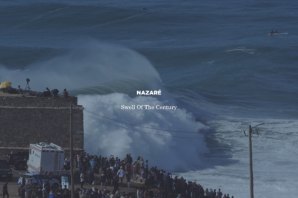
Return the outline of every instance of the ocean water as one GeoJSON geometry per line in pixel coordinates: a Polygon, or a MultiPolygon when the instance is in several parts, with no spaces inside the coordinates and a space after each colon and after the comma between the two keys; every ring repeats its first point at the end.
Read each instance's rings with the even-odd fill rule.
{"type": "Polygon", "coordinates": [[[125,0],[45,1],[39,0],[26,1],[13,0],[0,2],[0,81],[11,80],[14,86],[20,85],[24,87],[26,78],[30,78],[31,89],[42,90],[46,87],[61,89],[66,88],[79,97],[79,103],[84,105],[85,133],[85,147],[88,152],[123,156],[127,153],[145,156],[151,165],[157,165],[193,181],[200,183],[206,188],[220,188],[224,191],[241,198],[249,197],[248,140],[243,131],[248,129],[249,124],[253,126],[264,123],[258,127],[259,135],[253,136],[253,148],[255,187],[255,197],[272,198],[283,197],[294,198],[298,193],[298,162],[297,157],[298,129],[298,66],[298,38],[297,13],[298,3],[292,0],[278,1],[235,0],[219,1],[173,0],[131,1],[125,0]],[[123,104],[178,105],[178,111],[124,111],[119,108],[123,104]],[[162,97],[135,97],[136,89],[162,89],[162,97]],[[272,36],[267,34],[275,29],[282,34],[272,36]]]}

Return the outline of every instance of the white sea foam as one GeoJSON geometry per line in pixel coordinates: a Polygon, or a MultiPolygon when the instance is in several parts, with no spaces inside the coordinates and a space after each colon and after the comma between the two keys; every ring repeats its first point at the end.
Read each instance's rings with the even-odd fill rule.
{"type": "Polygon", "coordinates": [[[224,52],[226,52],[230,53],[239,52],[246,53],[251,55],[255,54],[255,49],[251,49],[244,47],[236,47],[238,48],[229,49],[224,52]]]}
{"type": "Polygon", "coordinates": [[[120,106],[123,104],[128,105],[137,104],[161,105],[164,103],[153,97],[138,97],[132,98],[124,94],[116,93],[108,95],[79,96],[79,103],[85,107],[84,119],[85,127],[85,148],[89,153],[108,155],[112,154],[123,157],[130,152],[134,157],[141,155],[148,159],[151,165],[157,165],[168,170],[187,170],[194,169],[200,166],[200,157],[206,150],[203,135],[199,133],[201,129],[207,129],[202,123],[196,122],[193,116],[182,108],[180,108],[174,111],[170,110],[151,110],[121,110],[120,106]]]}
{"type": "Polygon", "coordinates": [[[246,119],[234,118],[230,118],[210,122],[209,124],[217,129],[215,139],[220,140],[223,145],[231,145],[230,150],[232,154],[231,159],[236,161],[227,166],[216,166],[212,168],[189,172],[181,174],[188,179],[192,180],[196,180],[208,188],[221,188],[224,192],[232,194],[235,197],[249,197],[249,180],[248,139],[244,135],[243,130],[247,130],[249,124],[255,125],[261,123],[265,123],[259,127],[259,136],[255,135],[253,139],[254,178],[255,183],[254,187],[255,191],[255,197],[271,198],[288,197],[292,198],[296,197],[297,193],[298,172],[297,168],[298,164],[297,155],[298,131],[297,133],[298,124],[297,120],[275,119],[246,119]]]}

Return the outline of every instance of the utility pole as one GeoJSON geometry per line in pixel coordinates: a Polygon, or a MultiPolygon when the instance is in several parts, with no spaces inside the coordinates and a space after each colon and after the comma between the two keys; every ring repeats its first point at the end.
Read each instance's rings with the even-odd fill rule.
{"type": "Polygon", "coordinates": [[[73,141],[72,124],[72,104],[70,104],[70,119],[69,126],[70,132],[69,130],[70,136],[70,163],[71,179],[71,198],[74,198],[74,175],[73,158],[73,141]]]}
{"type": "MultiPolygon", "coordinates": [[[[249,166],[250,182],[250,198],[254,198],[254,186],[253,169],[253,162],[252,145],[252,136],[254,133],[258,135],[259,135],[259,132],[257,127],[264,124],[265,123],[262,123],[252,127],[253,126],[249,125],[248,137],[249,141],[249,166]]],[[[247,136],[247,135],[244,130],[244,135],[247,136]]]]}
{"type": "Polygon", "coordinates": [[[249,126],[249,136],[248,134],[249,138],[249,163],[250,169],[249,167],[250,177],[250,198],[254,198],[254,189],[253,174],[253,166],[252,151],[252,128],[250,124],[249,126]]]}

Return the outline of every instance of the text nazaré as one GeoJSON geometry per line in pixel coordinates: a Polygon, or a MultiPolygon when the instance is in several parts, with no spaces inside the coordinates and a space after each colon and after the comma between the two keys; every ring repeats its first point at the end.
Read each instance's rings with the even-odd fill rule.
{"type": "Polygon", "coordinates": [[[161,93],[161,90],[160,89],[158,90],[138,90],[136,91],[136,95],[145,96],[154,96],[159,95],[160,97],[161,93]]]}

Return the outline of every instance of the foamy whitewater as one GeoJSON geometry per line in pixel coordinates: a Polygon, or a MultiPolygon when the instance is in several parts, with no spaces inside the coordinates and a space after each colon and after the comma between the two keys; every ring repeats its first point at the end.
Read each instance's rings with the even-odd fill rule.
{"type": "Polygon", "coordinates": [[[123,156],[130,152],[134,157],[141,155],[148,159],[150,165],[155,165],[172,171],[176,174],[201,184],[206,188],[220,188],[224,192],[239,198],[249,197],[248,146],[248,139],[244,134],[249,125],[253,126],[264,123],[258,127],[259,135],[253,136],[253,150],[255,185],[255,197],[270,198],[295,198],[298,193],[298,146],[298,110],[297,29],[297,2],[292,0],[263,2],[257,1],[241,1],[209,2],[168,0],[156,1],[103,0],[99,2],[94,0],[78,1],[32,0],[25,3],[18,0],[0,1],[0,81],[11,80],[14,87],[24,87],[26,77],[31,79],[30,85],[33,90],[43,90],[47,87],[61,90],[65,88],[78,97],[79,104],[84,105],[85,149],[94,154],[123,156]],[[123,110],[120,106],[134,104],[175,105],[179,108],[175,111],[167,110],[123,110]],[[145,89],[162,89],[162,96],[136,96],[135,91],[145,89]],[[267,36],[274,29],[282,34],[267,36]]]}
{"type": "Polygon", "coordinates": [[[206,150],[203,136],[197,132],[206,126],[195,121],[194,117],[183,109],[179,109],[175,111],[167,110],[121,110],[120,106],[123,104],[130,105],[143,105],[141,104],[153,105],[164,104],[160,101],[151,97],[140,97],[132,98],[125,94],[115,93],[103,96],[80,96],[79,101],[84,107],[86,112],[84,122],[86,124],[85,131],[87,132],[85,138],[86,146],[86,150],[93,153],[100,153],[107,156],[113,154],[123,157],[128,153],[131,153],[136,157],[136,155],[146,156],[150,164],[172,170],[186,170],[190,168],[194,169],[198,167],[202,162],[198,160],[193,160],[193,158],[198,159],[206,150]]]}

